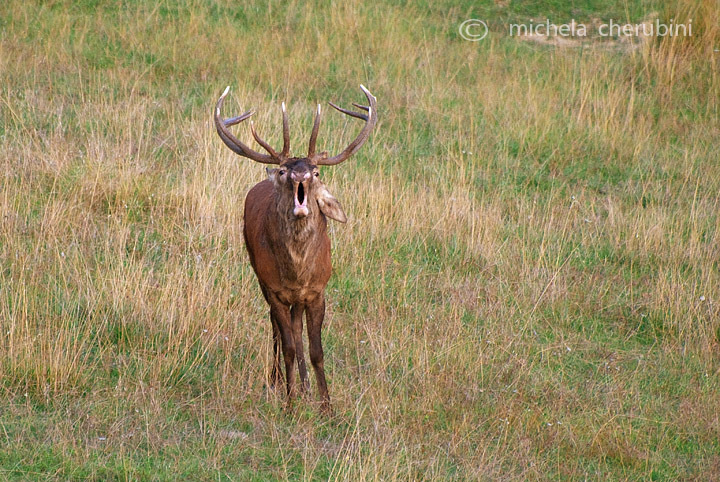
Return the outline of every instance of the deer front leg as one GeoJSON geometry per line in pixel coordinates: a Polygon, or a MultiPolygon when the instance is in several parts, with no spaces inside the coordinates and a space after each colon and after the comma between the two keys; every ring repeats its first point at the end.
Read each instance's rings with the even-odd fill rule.
{"type": "Polygon", "coordinates": [[[309,391],[309,382],[304,355],[303,340],[302,341],[303,323],[303,319],[304,305],[295,304],[291,309],[291,319],[292,331],[295,347],[295,355],[300,376],[301,387],[302,393],[309,391]]]}
{"type": "Polygon", "coordinates": [[[286,382],[288,401],[288,405],[292,405],[292,400],[296,395],[294,366],[296,353],[294,339],[292,331],[290,311],[288,306],[279,301],[276,296],[271,294],[268,298],[271,309],[271,316],[276,322],[280,337],[283,356],[285,367],[286,382]]]}
{"type": "Polygon", "coordinates": [[[322,409],[326,412],[331,412],[330,399],[324,369],[324,355],[322,346],[321,333],[325,310],[325,303],[324,294],[321,294],[312,302],[308,304],[306,308],[308,329],[309,349],[311,362],[315,373],[318,389],[320,396],[322,409]]]}

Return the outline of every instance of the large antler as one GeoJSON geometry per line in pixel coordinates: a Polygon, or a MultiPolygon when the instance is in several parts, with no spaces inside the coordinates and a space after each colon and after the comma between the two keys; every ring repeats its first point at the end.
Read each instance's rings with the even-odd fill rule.
{"type": "MultiPolygon", "coordinates": [[[[283,125],[283,149],[279,154],[265,141],[258,135],[251,120],[251,131],[254,138],[269,154],[262,154],[252,149],[240,141],[229,131],[228,127],[239,124],[254,114],[254,111],[249,111],[239,116],[224,120],[221,117],[221,109],[229,90],[229,85],[218,99],[214,113],[214,120],[218,134],[225,144],[234,152],[240,155],[265,164],[280,164],[288,160],[290,145],[288,116],[284,103],[282,103],[283,125]]],[[[329,102],[332,107],[345,114],[366,121],[365,125],[356,138],[338,155],[328,158],[325,152],[315,154],[315,149],[321,117],[320,104],[318,107],[309,143],[308,158],[317,165],[336,165],[346,160],[356,152],[368,138],[371,131],[377,121],[376,99],[364,86],[360,85],[368,100],[369,106],[364,106],[353,102],[354,106],[368,113],[367,114],[355,112],[339,107],[333,103],[329,102]]]]}
{"type": "Polygon", "coordinates": [[[311,135],[308,158],[317,165],[336,165],[344,161],[354,154],[363,144],[368,139],[369,135],[377,120],[376,98],[362,85],[360,87],[367,97],[369,105],[365,106],[353,103],[354,106],[368,113],[366,114],[360,113],[341,108],[331,102],[328,102],[332,107],[341,112],[352,117],[358,118],[367,121],[355,140],[350,143],[341,153],[333,157],[327,158],[325,153],[315,154],[315,143],[320,120],[320,106],[318,109],[311,135]]]}
{"type": "Polygon", "coordinates": [[[283,118],[283,151],[279,154],[268,144],[258,136],[251,120],[251,130],[254,138],[269,154],[262,154],[252,149],[240,141],[231,133],[227,127],[238,124],[242,122],[254,114],[254,111],[249,111],[239,116],[225,120],[222,119],[220,113],[225,98],[229,91],[230,87],[228,86],[218,100],[216,106],[214,113],[214,120],[218,134],[225,144],[234,152],[240,155],[261,163],[270,164],[279,164],[287,159],[289,151],[289,123],[284,103],[282,104],[283,118]]]}

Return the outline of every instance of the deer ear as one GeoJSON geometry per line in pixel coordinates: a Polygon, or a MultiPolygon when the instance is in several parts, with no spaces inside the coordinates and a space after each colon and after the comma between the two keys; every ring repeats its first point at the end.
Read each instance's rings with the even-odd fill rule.
{"type": "Polygon", "coordinates": [[[278,169],[274,168],[266,168],[266,172],[268,176],[268,178],[274,185],[276,180],[278,169]]]}
{"type": "Polygon", "coordinates": [[[320,190],[317,199],[318,204],[321,211],[326,216],[342,223],[346,223],[347,218],[338,200],[330,194],[324,186],[320,190]]]}

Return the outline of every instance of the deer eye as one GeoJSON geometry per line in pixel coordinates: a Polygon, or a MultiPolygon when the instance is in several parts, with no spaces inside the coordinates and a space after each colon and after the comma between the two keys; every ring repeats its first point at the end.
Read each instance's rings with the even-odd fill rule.
{"type": "Polygon", "coordinates": [[[285,170],[279,170],[279,172],[278,172],[280,176],[286,175],[285,174],[285,170]]]}
{"type": "Polygon", "coordinates": [[[316,172],[314,173],[315,177],[319,177],[319,172],[316,172]]]}

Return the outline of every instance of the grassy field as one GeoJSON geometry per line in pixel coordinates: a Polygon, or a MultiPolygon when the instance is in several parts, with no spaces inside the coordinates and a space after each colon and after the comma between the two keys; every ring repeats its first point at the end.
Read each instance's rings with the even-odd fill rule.
{"type": "MultiPolygon", "coordinates": [[[[0,10],[0,480],[720,480],[720,52],[718,10],[716,0],[681,0],[678,5],[646,0],[370,2],[153,1],[8,1],[0,10]],[[304,154],[316,102],[361,102],[360,82],[377,96],[381,118],[370,140],[353,159],[321,173],[350,218],[346,225],[332,224],[334,274],[329,284],[324,343],[334,417],[323,417],[311,396],[286,413],[282,395],[265,388],[272,350],[270,322],[242,241],[242,209],[245,192],[266,175],[263,167],[228,151],[213,130],[210,112],[225,85],[232,85],[226,116],[255,107],[258,130],[275,145],[281,144],[280,101],[289,104],[294,154],[304,154]],[[693,20],[693,36],[630,44],[610,40],[563,48],[510,37],[504,25],[534,19],[640,22],[656,12],[659,19],[693,20]],[[462,40],[457,27],[468,18],[487,19],[491,32],[481,43],[462,40]]],[[[356,134],[361,124],[326,110],[318,147],[336,153],[356,134]]],[[[249,143],[248,125],[234,130],[249,143]]]]}

